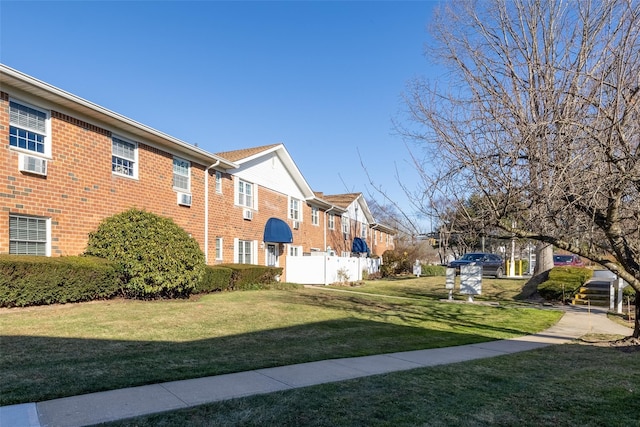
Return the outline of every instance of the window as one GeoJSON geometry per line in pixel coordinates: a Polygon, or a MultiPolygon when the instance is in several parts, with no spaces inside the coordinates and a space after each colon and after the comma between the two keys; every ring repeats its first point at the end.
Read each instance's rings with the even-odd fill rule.
{"type": "Polygon", "coordinates": [[[238,263],[243,264],[252,264],[252,241],[238,240],[238,263]]]}
{"type": "Polygon", "coordinates": [[[333,214],[329,214],[328,219],[328,228],[332,230],[336,229],[335,228],[335,215],[333,214]]]}
{"type": "Polygon", "coordinates": [[[36,153],[45,154],[49,154],[48,139],[48,121],[49,115],[47,112],[12,101],[10,101],[10,123],[9,136],[10,146],[27,150],[36,153]]]}
{"type": "Polygon", "coordinates": [[[289,248],[289,255],[292,256],[300,256],[302,253],[302,248],[299,246],[292,246],[292,244],[289,248]]]}
{"type": "Polygon", "coordinates": [[[238,185],[238,204],[246,207],[253,208],[253,184],[246,182],[242,180],[239,180],[238,185]]]}
{"type": "Polygon", "coordinates": [[[215,171],[215,187],[216,193],[222,194],[222,173],[219,171],[215,171]]]}
{"type": "Polygon", "coordinates": [[[317,207],[311,207],[311,221],[312,225],[318,226],[319,224],[319,211],[317,207]]]}
{"type": "Polygon", "coordinates": [[[374,232],[374,245],[377,245],[378,237],[378,232],[376,229],[374,232]]]}
{"type": "Polygon", "coordinates": [[[176,157],[174,157],[173,162],[173,185],[174,189],[186,192],[190,192],[190,162],[176,157]]]}
{"type": "Polygon", "coordinates": [[[118,138],[114,137],[112,139],[112,172],[131,177],[137,177],[137,145],[134,143],[128,142],[118,138]]]}
{"type": "Polygon", "coordinates": [[[294,198],[290,198],[290,207],[289,218],[299,222],[300,219],[300,200],[294,198]]]}
{"type": "Polygon", "coordinates": [[[215,243],[215,259],[218,260],[222,260],[223,258],[223,240],[221,237],[217,237],[215,243]]]}
{"type": "Polygon", "coordinates": [[[361,233],[361,237],[362,239],[366,239],[367,237],[367,224],[363,223],[360,223],[361,233]]]}
{"type": "Polygon", "coordinates": [[[350,231],[350,227],[349,220],[348,216],[344,215],[342,217],[342,232],[348,234],[350,231]]]}
{"type": "Polygon", "coordinates": [[[49,218],[43,218],[31,217],[25,216],[9,215],[9,254],[50,256],[49,241],[49,218]]]}

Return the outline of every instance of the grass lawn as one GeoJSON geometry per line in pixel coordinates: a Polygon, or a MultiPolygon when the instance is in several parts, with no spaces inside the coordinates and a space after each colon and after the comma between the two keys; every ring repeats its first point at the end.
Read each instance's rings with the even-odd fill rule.
{"type": "MultiPolygon", "coordinates": [[[[1,405],[44,400],[97,391],[325,359],[467,344],[528,334],[545,329],[557,321],[562,313],[550,310],[441,302],[448,295],[444,291],[444,277],[412,279],[392,282],[380,281],[368,282],[363,287],[341,289],[358,293],[306,288],[286,291],[252,291],[211,294],[198,299],[163,301],[141,301],[119,300],[16,309],[0,309],[0,371],[3,379],[0,383],[1,405]]],[[[524,281],[509,281],[493,286],[487,279],[483,298],[511,302],[505,295],[517,295],[524,281]]]]}
{"type": "Polygon", "coordinates": [[[565,344],[522,353],[456,364],[412,370],[209,404],[193,408],[105,424],[109,427],[230,426],[528,426],[637,426],[640,394],[640,351],[626,353],[616,349],[573,344],[565,344]]]}

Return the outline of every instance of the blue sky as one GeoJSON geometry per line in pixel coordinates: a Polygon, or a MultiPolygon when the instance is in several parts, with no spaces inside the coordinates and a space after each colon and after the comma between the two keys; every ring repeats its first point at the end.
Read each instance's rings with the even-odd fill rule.
{"type": "Polygon", "coordinates": [[[394,134],[391,121],[403,108],[401,96],[410,78],[426,76],[434,70],[422,53],[428,40],[426,28],[436,3],[432,1],[289,1],[285,2],[151,1],[0,1],[0,62],[43,81],[213,153],[283,142],[312,189],[326,193],[371,192],[371,186],[360,162],[360,155],[375,183],[382,186],[389,195],[408,210],[409,202],[397,183],[395,169],[400,169],[400,178],[410,184],[418,177],[410,166],[408,149],[400,136],[394,134]]]}

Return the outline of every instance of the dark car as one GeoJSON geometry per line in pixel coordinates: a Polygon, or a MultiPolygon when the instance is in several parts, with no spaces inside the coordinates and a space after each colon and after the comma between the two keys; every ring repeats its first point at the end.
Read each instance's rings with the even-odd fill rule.
{"type": "Polygon", "coordinates": [[[460,266],[473,264],[482,266],[483,271],[483,275],[491,275],[497,278],[502,278],[504,271],[504,263],[502,258],[498,255],[487,253],[467,253],[459,259],[450,262],[448,266],[455,269],[459,273],[460,266]]]}
{"type": "Polygon", "coordinates": [[[553,255],[554,266],[573,266],[580,267],[585,265],[579,256],[571,254],[564,254],[560,255],[553,255]]]}

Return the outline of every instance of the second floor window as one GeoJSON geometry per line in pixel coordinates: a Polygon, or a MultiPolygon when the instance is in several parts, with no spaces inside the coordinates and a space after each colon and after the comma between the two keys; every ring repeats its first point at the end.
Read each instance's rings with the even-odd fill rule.
{"type": "Polygon", "coordinates": [[[190,192],[190,162],[176,157],[174,157],[173,162],[173,187],[178,190],[186,192],[190,192]]]}
{"type": "Polygon", "coordinates": [[[239,179],[238,186],[238,204],[246,207],[253,208],[253,184],[247,182],[239,179]]]}
{"type": "Polygon", "coordinates": [[[311,221],[312,225],[319,225],[319,211],[317,207],[312,207],[311,210],[311,221]]]}
{"type": "Polygon", "coordinates": [[[50,150],[47,150],[47,129],[48,113],[10,100],[9,113],[10,117],[9,138],[10,146],[23,149],[37,153],[45,154],[50,150]]]}
{"type": "Polygon", "coordinates": [[[335,228],[335,215],[333,214],[329,214],[328,217],[328,227],[330,230],[334,230],[335,228]]]}
{"type": "Polygon", "coordinates": [[[360,223],[361,233],[361,238],[366,239],[367,237],[367,224],[363,223],[360,223]]]}
{"type": "Polygon", "coordinates": [[[290,198],[290,214],[289,212],[290,219],[292,219],[296,221],[299,221],[301,216],[300,215],[300,200],[294,198],[290,198]]]}
{"type": "Polygon", "coordinates": [[[219,171],[215,171],[215,187],[216,193],[222,193],[222,173],[219,171]]]}
{"type": "Polygon", "coordinates": [[[112,172],[122,175],[133,177],[137,177],[137,148],[136,144],[113,137],[112,140],[112,172]]]}
{"type": "Polygon", "coordinates": [[[350,227],[349,220],[348,216],[342,216],[342,232],[348,234],[350,231],[350,227]]]}

